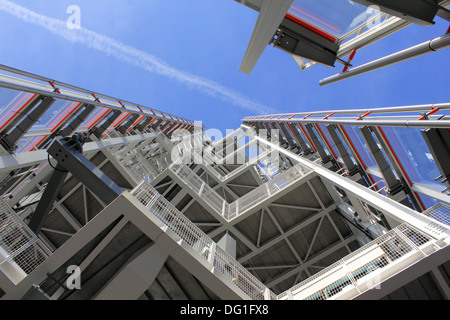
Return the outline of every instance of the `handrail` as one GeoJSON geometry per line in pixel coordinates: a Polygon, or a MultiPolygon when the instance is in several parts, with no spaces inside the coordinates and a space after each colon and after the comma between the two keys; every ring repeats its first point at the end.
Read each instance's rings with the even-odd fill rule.
{"type": "Polygon", "coordinates": [[[168,228],[172,231],[179,237],[205,260],[212,264],[214,268],[214,272],[218,272],[232,284],[241,290],[251,298],[256,300],[271,299],[276,299],[276,295],[272,292],[260,281],[224,250],[218,246],[216,246],[214,241],[192,222],[167,200],[162,196],[147,182],[144,181],[130,193],[139,201],[168,228]]]}
{"type": "Polygon", "coordinates": [[[143,182],[130,193],[164,224],[162,230],[170,229],[205,260],[212,264],[215,271],[220,272],[223,277],[228,280],[229,285],[235,285],[251,298],[258,300],[264,299],[281,300],[294,299],[311,300],[345,298],[351,299],[378,285],[389,277],[410,265],[411,261],[416,262],[426,257],[431,253],[441,249],[436,243],[438,239],[421,232],[417,229],[405,223],[393,229],[362,247],[354,251],[330,266],[278,295],[276,295],[232,257],[223,250],[175,207],[146,182],[143,182]]]}
{"type": "Polygon", "coordinates": [[[126,110],[130,112],[137,113],[175,122],[194,125],[192,121],[164,112],[159,111],[145,106],[92,91],[59,81],[31,73],[23,70],[0,64],[0,70],[24,77],[29,78],[26,80],[10,76],[4,74],[4,78],[15,81],[0,81],[0,86],[2,87],[41,94],[49,95],[57,98],[82,102],[102,107],[121,110],[126,110]],[[49,84],[42,84],[30,81],[30,79],[38,80],[49,84]],[[72,90],[70,91],[66,90],[66,95],[60,91],[64,88],[72,90]],[[34,84],[42,89],[31,87],[30,84],[34,84]],[[110,101],[100,102],[99,97],[110,101]],[[81,98],[81,94],[88,94],[85,98],[81,98]],[[25,85],[26,82],[30,85],[25,85]],[[21,82],[21,84],[16,83],[21,82]]]}
{"type": "Polygon", "coordinates": [[[287,170],[277,175],[272,179],[266,183],[258,187],[231,203],[229,203],[207,184],[194,172],[184,163],[174,163],[169,167],[170,171],[174,174],[183,182],[187,185],[207,203],[219,214],[228,221],[232,220],[243,214],[259,203],[265,200],[269,197],[283,190],[314,171],[299,164],[295,165],[287,170]]]}
{"type": "Polygon", "coordinates": [[[434,239],[405,223],[399,226],[346,256],[325,269],[317,273],[286,291],[277,296],[281,301],[289,298],[305,300],[317,300],[334,299],[345,296],[345,299],[351,299],[379,284],[393,274],[395,269],[407,267],[412,260],[417,261],[427,256],[428,252],[423,252],[425,246],[432,251],[438,250],[434,245],[434,239]],[[403,264],[408,257],[409,263],[403,264]]]}

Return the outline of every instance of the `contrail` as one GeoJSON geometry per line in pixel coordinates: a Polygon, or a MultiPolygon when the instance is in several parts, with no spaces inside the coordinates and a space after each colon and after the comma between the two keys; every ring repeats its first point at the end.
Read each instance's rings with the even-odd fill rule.
{"type": "Polygon", "coordinates": [[[259,114],[272,114],[277,112],[277,111],[262,104],[254,101],[215,82],[209,79],[203,78],[178,69],[170,65],[158,58],[145,52],[108,37],[99,34],[85,28],[69,30],[66,21],[59,20],[42,15],[16,4],[6,0],[0,0],[0,10],[10,14],[26,22],[42,27],[55,34],[60,36],[73,43],[79,43],[91,48],[105,53],[121,61],[145,70],[151,72],[164,76],[201,91],[213,97],[219,97],[223,100],[229,102],[234,105],[259,114]]]}

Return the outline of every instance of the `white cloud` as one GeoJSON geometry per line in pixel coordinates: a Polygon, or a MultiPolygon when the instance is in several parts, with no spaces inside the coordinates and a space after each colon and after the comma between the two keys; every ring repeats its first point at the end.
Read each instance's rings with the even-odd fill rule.
{"type": "Polygon", "coordinates": [[[209,79],[200,77],[183,71],[169,65],[162,60],[154,56],[136,48],[127,45],[114,39],[102,35],[84,28],[78,29],[68,29],[66,21],[60,20],[48,17],[37,13],[7,0],[0,0],[0,10],[10,14],[24,21],[44,28],[53,33],[62,37],[71,42],[81,44],[93,49],[100,51],[121,61],[145,70],[151,72],[164,76],[201,91],[213,97],[217,97],[234,105],[248,110],[256,114],[265,114],[276,113],[277,111],[262,104],[254,101],[209,79]]]}

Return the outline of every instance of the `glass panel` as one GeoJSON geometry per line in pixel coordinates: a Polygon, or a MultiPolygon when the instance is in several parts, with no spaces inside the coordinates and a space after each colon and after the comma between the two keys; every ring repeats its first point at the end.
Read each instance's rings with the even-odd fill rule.
{"type": "MultiPolygon", "coordinates": [[[[327,155],[331,155],[330,154],[329,148],[324,144],[322,137],[319,133],[315,126],[312,126],[314,132],[317,138],[317,139],[327,155]]],[[[309,133],[308,130],[307,132],[309,133]]]]}
{"type": "Polygon", "coordinates": [[[45,124],[51,123],[51,120],[58,115],[61,111],[67,104],[68,102],[65,100],[56,99],[55,101],[39,119],[32,127],[30,130],[39,129],[41,129],[47,125],[45,124]]]}
{"type": "Polygon", "coordinates": [[[296,125],[294,124],[289,125],[291,126],[292,130],[296,130],[302,138],[305,143],[307,146],[307,147],[312,149],[312,147],[308,139],[305,135],[302,129],[298,127],[300,126],[300,124],[296,125]]]}
{"type": "Polygon", "coordinates": [[[112,127],[116,128],[119,124],[122,124],[122,120],[123,122],[125,118],[129,115],[131,114],[128,112],[124,112],[113,122],[112,127]]]}
{"type": "Polygon", "coordinates": [[[21,139],[17,145],[18,146],[14,153],[18,154],[17,153],[33,151],[38,150],[37,146],[44,141],[47,136],[37,136],[35,137],[29,137],[21,139]]]}
{"type": "Polygon", "coordinates": [[[441,202],[431,197],[429,197],[421,193],[417,193],[418,196],[424,205],[426,209],[427,209],[441,202]]]}
{"type": "Polygon", "coordinates": [[[45,126],[47,128],[52,132],[58,128],[81,104],[77,102],[69,102],[61,101],[57,100],[43,116],[42,121],[40,119],[39,123],[46,121],[45,126]]]}
{"type": "Polygon", "coordinates": [[[325,137],[327,144],[331,147],[333,155],[334,155],[335,159],[339,158],[340,156],[340,155],[336,147],[334,142],[329,133],[328,129],[327,129],[325,124],[321,123],[318,123],[318,125],[321,131],[325,137]]]}
{"type": "Polygon", "coordinates": [[[413,183],[419,183],[425,185],[438,191],[440,191],[445,187],[439,181],[435,181],[436,177],[440,176],[439,171],[425,141],[422,136],[421,132],[421,128],[386,127],[384,126],[383,131],[392,147],[396,152],[396,154],[405,171],[413,183]]]}
{"type": "Polygon", "coordinates": [[[94,112],[91,113],[89,117],[85,120],[81,126],[82,127],[86,127],[88,130],[92,128],[99,120],[101,118],[111,109],[105,108],[99,108],[97,107],[94,112]]]}
{"type": "Polygon", "coordinates": [[[357,126],[343,125],[343,127],[348,137],[351,141],[363,164],[367,167],[377,168],[377,167],[366,144],[364,139],[361,134],[357,126]]]}
{"type": "Polygon", "coordinates": [[[344,136],[340,130],[336,130],[336,134],[337,133],[339,138],[341,141],[343,146],[353,163],[357,164],[358,163],[354,157],[354,155],[352,151],[350,149],[351,146],[348,145],[346,141],[345,134],[344,136]]]}
{"type": "Polygon", "coordinates": [[[338,38],[340,38],[348,32],[356,28],[364,23],[369,19],[376,16],[379,12],[371,8],[346,0],[295,0],[288,12],[298,18],[338,38]]]}
{"type": "Polygon", "coordinates": [[[27,105],[38,95],[34,94],[25,92],[19,92],[2,88],[0,91],[0,131],[4,129],[6,125],[22,111],[26,105],[27,105]]]}

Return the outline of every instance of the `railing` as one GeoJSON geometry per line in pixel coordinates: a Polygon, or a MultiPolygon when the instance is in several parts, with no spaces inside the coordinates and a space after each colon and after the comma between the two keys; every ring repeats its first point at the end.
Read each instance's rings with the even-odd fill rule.
{"type": "Polygon", "coordinates": [[[208,202],[218,214],[224,215],[224,208],[228,205],[224,199],[195,173],[190,169],[183,163],[174,163],[168,168],[173,172],[197,194],[208,202]]]}
{"type": "MultiPolygon", "coordinates": [[[[433,239],[414,228],[406,224],[402,224],[345,257],[283,293],[278,295],[278,299],[283,300],[290,298],[301,300],[323,300],[333,298],[339,298],[338,295],[354,290],[353,297],[361,294],[360,287],[365,281],[367,290],[372,286],[379,285],[384,279],[379,271],[394,267],[397,264],[401,264],[401,258],[405,258],[413,253],[420,252],[421,246],[433,239]]],[[[418,261],[426,255],[423,254],[416,258],[418,261]]],[[[407,264],[410,265],[411,261],[407,264]]]]}
{"type": "Polygon", "coordinates": [[[230,205],[230,210],[226,218],[230,220],[242,214],[255,205],[291,185],[312,171],[312,170],[305,168],[299,164],[297,164],[284,172],[279,174],[272,179],[243,196],[231,204],[230,205]]]}
{"type": "Polygon", "coordinates": [[[288,299],[309,300],[335,299],[343,296],[347,299],[356,297],[364,291],[381,283],[394,272],[401,270],[406,266],[425,257],[429,252],[430,246],[435,239],[406,224],[402,224],[357,250],[351,253],[325,269],[319,272],[277,296],[233,258],[223,250],[212,240],[146,182],[144,181],[132,191],[132,195],[163,223],[162,229],[167,228],[171,230],[197,253],[200,257],[214,266],[214,270],[228,280],[230,285],[234,285],[253,299],[269,299],[284,300],[288,299]]]}
{"type": "Polygon", "coordinates": [[[130,193],[139,201],[155,216],[166,226],[161,229],[168,228],[171,230],[187,244],[205,260],[209,262],[214,268],[215,272],[219,272],[228,280],[230,284],[233,284],[251,298],[257,300],[267,299],[276,297],[276,295],[269,291],[265,285],[256,278],[231,256],[222,249],[216,245],[214,241],[210,238],[185,216],[146,182],[144,181],[130,193]]]}
{"type": "Polygon", "coordinates": [[[42,242],[23,222],[4,200],[0,198],[0,270],[4,272],[11,280],[17,284],[19,282],[30,273],[46,259],[52,253],[42,242]]]}
{"type": "Polygon", "coordinates": [[[424,211],[421,213],[424,215],[434,219],[442,223],[450,226],[450,206],[446,204],[440,202],[424,211]]]}
{"type": "Polygon", "coordinates": [[[304,176],[313,171],[298,164],[292,167],[284,172],[277,175],[271,180],[248,193],[230,204],[223,199],[220,195],[205,182],[194,172],[183,163],[174,163],[168,168],[180,179],[215,210],[219,214],[229,221],[244,213],[252,207],[263,201],[274,194],[284,189],[297,181],[304,176]]]}

